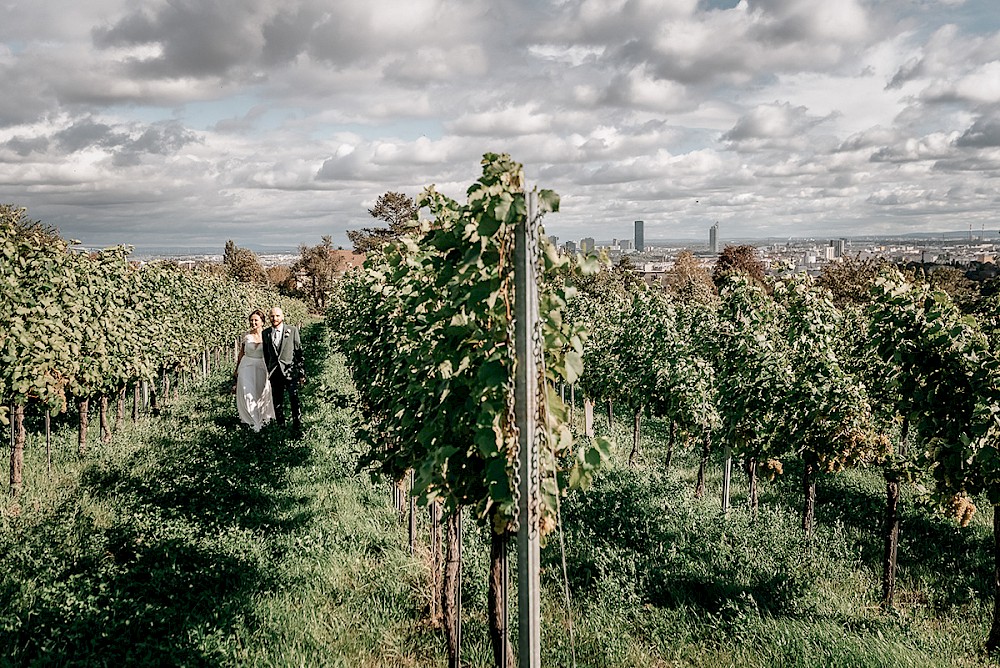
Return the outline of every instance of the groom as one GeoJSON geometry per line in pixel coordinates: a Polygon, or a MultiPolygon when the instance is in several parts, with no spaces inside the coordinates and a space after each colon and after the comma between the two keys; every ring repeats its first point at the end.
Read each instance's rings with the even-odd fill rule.
{"type": "Polygon", "coordinates": [[[264,359],[270,378],[276,420],[279,425],[285,425],[284,404],[284,395],[288,393],[292,416],[292,424],[295,435],[301,435],[301,410],[298,391],[300,383],[304,381],[304,361],[298,328],[284,323],[283,310],[276,307],[271,309],[269,315],[271,326],[263,330],[262,337],[264,359]]]}

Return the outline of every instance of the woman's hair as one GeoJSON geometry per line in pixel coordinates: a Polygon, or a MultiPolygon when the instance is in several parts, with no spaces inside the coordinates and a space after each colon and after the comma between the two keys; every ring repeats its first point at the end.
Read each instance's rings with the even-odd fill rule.
{"type": "Polygon", "coordinates": [[[252,310],[248,316],[248,323],[255,314],[259,317],[262,323],[266,323],[266,319],[263,313],[260,309],[252,310]]]}

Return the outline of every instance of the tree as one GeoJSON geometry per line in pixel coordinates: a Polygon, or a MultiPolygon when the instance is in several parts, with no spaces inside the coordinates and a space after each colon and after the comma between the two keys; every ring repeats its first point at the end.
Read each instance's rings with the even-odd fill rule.
{"type": "Polygon", "coordinates": [[[978,284],[967,277],[965,271],[953,266],[936,266],[929,271],[929,282],[932,289],[945,292],[964,313],[969,313],[974,311],[980,300],[980,293],[978,284]]]}
{"type": "Polygon", "coordinates": [[[290,295],[294,294],[296,290],[295,277],[289,266],[282,265],[270,266],[265,270],[270,284],[282,294],[290,295]]]}
{"type": "Polygon", "coordinates": [[[327,235],[322,237],[322,243],[311,247],[304,244],[299,246],[300,258],[291,266],[291,273],[296,274],[304,274],[304,280],[300,290],[309,299],[315,309],[322,310],[326,307],[329,295],[333,289],[338,271],[342,268],[340,260],[332,254],[333,248],[332,237],[327,235]]]}
{"type": "Polygon", "coordinates": [[[817,280],[818,284],[830,291],[834,304],[840,308],[850,305],[863,305],[871,302],[870,292],[880,272],[889,263],[883,258],[873,257],[862,259],[858,256],[853,257],[845,256],[838,262],[831,262],[824,265],[817,280]]]}
{"type": "Polygon", "coordinates": [[[17,239],[32,237],[37,238],[45,243],[57,245],[63,241],[56,227],[28,218],[26,208],[2,203],[0,207],[0,219],[11,226],[4,231],[17,239]]]}
{"type": "Polygon", "coordinates": [[[227,267],[229,275],[234,279],[243,283],[262,284],[267,284],[268,277],[255,253],[248,249],[238,247],[232,239],[226,242],[223,258],[223,263],[227,267]]]}
{"type": "Polygon", "coordinates": [[[676,259],[673,266],[664,274],[663,283],[668,292],[684,303],[696,302],[706,304],[713,302],[717,297],[717,290],[711,276],[705,268],[701,266],[690,251],[686,250],[680,253],[676,259]]]}
{"type": "Polygon", "coordinates": [[[751,245],[741,245],[737,246],[726,246],[720,255],[713,271],[712,277],[716,285],[721,285],[724,278],[734,273],[742,273],[749,277],[758,285],[765,286],[764,271],[764,266],[759,257],[757,248],[751,245]]]}
{"type": "Polygon", "coordinates": [[[347,233],[356,253],[366,253],[380,248],[384,245],[398,238],[408,230],[411,221],[415,220],[419,209],[413,199],[401,193],[389,191],[379,196],[374,207],[368,210],[372,217],[388,223],[389,227],[363,228],[359,230],[349,230],[347,233]]]}

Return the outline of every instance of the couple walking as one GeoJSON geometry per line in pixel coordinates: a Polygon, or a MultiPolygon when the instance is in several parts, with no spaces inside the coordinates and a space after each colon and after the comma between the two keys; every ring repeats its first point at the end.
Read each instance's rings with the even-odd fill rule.
{"type": "Polygon", "coordinates": [[[250,329],[243,337],[237,361],[237,368],[234,374],[237,407],[241,421],[259,432],[265,423],[275,419],[279,425],[285,425],[284,398],[287,392],[289,399],[293,429],[296,436],[301,435],[301,410],[298,392],[299,385],[304,381],[304,361],[298,328],[284,323],[282,308],[272,308],[269,315],[271,326],[264,329],[264,314],[259,310],[252,311],[248,318],[250,329]]]}

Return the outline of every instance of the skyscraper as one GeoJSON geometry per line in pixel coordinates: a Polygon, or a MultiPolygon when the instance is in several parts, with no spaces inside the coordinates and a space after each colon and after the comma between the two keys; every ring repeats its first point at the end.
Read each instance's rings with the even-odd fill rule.
{"type": "Polygon", "coordinates": [[[716,254],[719,252],[718,247],[718,231],[719,223],[715,222],[710,228],[709,241],[709,250],[712,254],[716,254]]]}
{"type": "Polygon", "coordinates": [[[635,247],[638,252],[642,252],[645,250],[644,241],[644,221],[638,219],[635,223],[635,247]]]}

